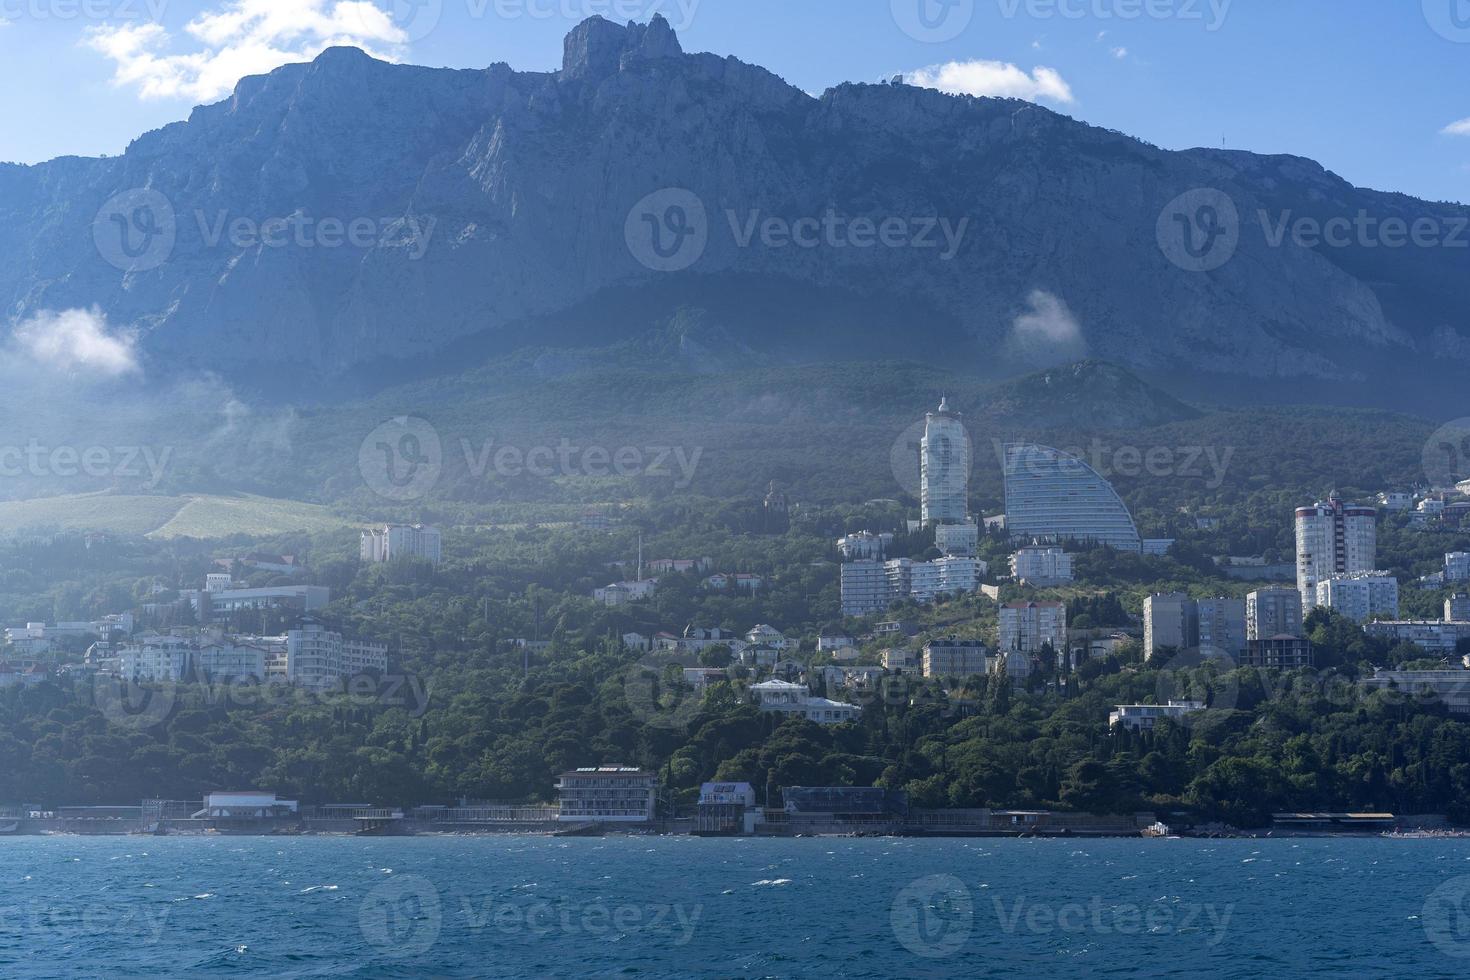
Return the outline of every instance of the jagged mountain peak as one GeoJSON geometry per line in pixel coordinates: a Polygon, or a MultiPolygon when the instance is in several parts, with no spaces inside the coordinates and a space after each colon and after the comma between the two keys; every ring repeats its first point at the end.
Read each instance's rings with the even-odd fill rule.
{"type": "Polygon", "coordinates": [[[655,14],[647,24],[631,23],[620,25],[598,16],[587,18],[565,37],[562,75],[567,78],[600,77],[615,73],[626,63],[680,57],[683,53],[677,34],[662,14],[655,14]]]}

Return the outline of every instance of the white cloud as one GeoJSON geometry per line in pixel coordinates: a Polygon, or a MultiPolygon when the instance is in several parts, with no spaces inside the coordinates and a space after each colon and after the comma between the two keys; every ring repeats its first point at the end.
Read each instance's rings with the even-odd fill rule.
{"type": "Polygon", "coordinates": [[[1470,136],[1470,118],[1466,118],[1450,124],[1441,131],[1443,135],[1466,136],[1470,136]]]}
{"type": "Polygon", "coordinates": [[[140,369],[136,349],[136,338],[131,335],[109,331],[105,316],[95,308],[91,310],[41,311],[14,328],[13,337],[18,352],[34,364],[70,373],[112,378],[138,373],[140,369]]]}
{"type": "Polygon", "coordinates": [[[228,0],[222,8],[201,12],[183,28],[199,50],[175,51],[177,39],[157,23],[109,25],[90,30],[85,43],[115,63],[114,85],[136,87],[144,99],[185,97],[206,102],[228,94],[241,77],[268,72],[287,63],[309,61],[329,47],[343,45],[357,46],[380,58],[394,61],[409,38],[384,10],[369,0],[228,0]]]}
{"type": "Polygon", "coordinates": [[[1120,60],[1126,59],[1129,53],[1127,48],[1119,46],[1112,49],[1112,53],[1114,57],[1120,60]]]}
{"type": "Polygon", "coordinates": [[[1088,347],[1080,324],[1064,300],[1046,291],[1038,289],[1031,292],[1027,299],[1027,310],[1016,318],[1006,344],[1006,350],[1010,355],[1028,363],[1043,366],[1072,361],[1086,356],[1088,347]]]}
{"type": "Polygon", "coordinates": [[[1069,85],[1056,70],[1046,67],[1037,67],[1030,73],[1012,64],[995,61],[972,60],[951,62],[920,69],[907,77],[909,84],[955,94],[979,96],[1020,98],[1031,101],[1044,100],[1067,104],[1075,101],[1069,85]]]}

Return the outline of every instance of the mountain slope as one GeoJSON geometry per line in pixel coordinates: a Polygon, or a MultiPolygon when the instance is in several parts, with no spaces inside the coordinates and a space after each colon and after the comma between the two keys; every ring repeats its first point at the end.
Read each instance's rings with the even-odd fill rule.
{"type": "MultiPolygon", "coordinates": [[[[622,27],[594,17],[569,34],[561,72],[520,74],[501,64],[477,72],[388,65],[348,48],[241,82],[232,98],[137,140],[121,158],[0,167],[0,307],[17,323],[40,310],[98,306],[115,326],[138,331],[150,365],[212,369],[237,380],[292,385],[442,353],[473,338],[504,338],[573,309],[593,309],[611,292],[699,291],[740,281],[735,301],[790,289],[849,297],[848,306],[891,311],[864,328],[903,345],[909,357],[989,375],[1097,356],[1154,376],[1203,375],[1320,384],[1338,400],[1432,399],[1453,390],[1470,360],[1470,248],[1307,247],[1271,237],[1282,216],[1375,215],[1433,222],[1445,238],[1470,210],[1356,189],[1308,160],[1210,151],[1168,152],[1016,100],[958,98],[903,85],[842,85],[816,100],[763,69],[706,54],[686,54],[664,20],[622,27]],[[1181,267],[1166,254],[1172,201],[1201,187],[1226,196],[1240,218],[1233,258],[1204,272],[1181,267]],[[760,233],[771,217],[798,229],[834,222],[848,243],[800,247],[760,233]],[[702,250],[660,260],[650,235],[661,224],[673,244],[679,215],[707,240],[702,250]],[[898,220],[892,246],[852,246],[853,219],[898,220]],[[355,244],[339,244],[322,221],[366,222],[355,244]],[[136,211],[140,200],[164,215],[163,234],[136,211]],[[250,230],[277,231],[283,245],[263,244],[250,230]]],[[[802,336],[805,356],[844,347],[845,327],[781,309],[764,315],[767,336],[802,336]]],[[[735,335],[758,352],[780,344],[735,335]]],[[[586,336],[589,348],[625,338],[586,336]]]]}

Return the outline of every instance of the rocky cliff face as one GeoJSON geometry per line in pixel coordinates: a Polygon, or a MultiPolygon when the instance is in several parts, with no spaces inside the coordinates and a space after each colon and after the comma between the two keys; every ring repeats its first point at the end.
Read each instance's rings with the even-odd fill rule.
{"type": "MultiPolygon", "coordinates": [[[[347,48],[240,83],[233,97],[136,141],[121,158],[0,167],[0,311],[16,323],[41,310],[98,306],[115,326],[138,331],[150,362],[256,375],[292,370],[333,376],[370,363],[430,355],[454,342],[595,302],[605,290],[664,286],[672,280],[798,283],[911,305],[915,320],[886,325],[915,358],[1044,364],[1090,355],[1152,372],[1196,371],[1243,377],[1378,381],[1430,358],[1447,370],[1470,364],[1470,247],[1378,247],[1359,239],[1337,248],[1272,238],[1281,220],[1346,214],[1429,221],[1448,239],[1468,209],[1357,190],[1308,160],[1205,151],[1170,153],[1020,101],[960,98],[902,85],[842,85],[816,100],[757,66],[683,50],[670,27],[658,18],[646,26],[588,20],[569,35],[561,72],[520,74],[501,64],[472,72],[389,65],[347,48]],[[944,317],[974,340],[960,351],[929,349],[927,318],[944,317]]],[[[776,330],[807,329],[796,313],[776,330]]]]}

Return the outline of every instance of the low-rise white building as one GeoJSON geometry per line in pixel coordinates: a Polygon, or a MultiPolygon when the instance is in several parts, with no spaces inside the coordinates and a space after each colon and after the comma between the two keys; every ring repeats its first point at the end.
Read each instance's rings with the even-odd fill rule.
{"type": "Polygon", "coordinates": [[[1429,653],[1437,655],[1455,655],[1461,642],[1470,639],[1470,622],[1414,621],[1379,621],[1366,624],[1364,630],[1367,635],[1393,642],[1408,642],[1420,647],[1429,653]]]}
{"type": "Polygon", "coordinates": [[[1111,728],[1124,727],[1135,730],[1152,731],[1161,719],[1179,720],[1187,715],[1203,710],[1207,707],[1204,703],[1188,701],[1171,701],[1164,705],[1117,705],[1115,710],[1110,714],[1109,724],[1111,728]]]}
{"type": "Polygon", "coordinates": [[[613,823],[636,824],[652,822],[656,813],[658,775],[633,767],[618,765],[595,766],[561,774],[556,784],[560,804],[558,821],[566,823],[613,823]]]}
{"type": "Polygon", "coordinates": [[[752,699],[762,712],[799,716],[819,724],[835,724],[858,721],[862,708],[824,698],[813,698],[807,685],[778,680],[771,680],[750,687],[752,699]]]}
{"type": "Polygon", "coordinates": [[[1316,584],[1316,605],[1336,611],[1355,622],[1364,623],[1376,617],[1395,619],[1399,616],[1399,584],[1396,578],[1384,571],[1374,571],[1326,579],[1316,584]]]}
{"type": "Polygon", "coordinates": [[[1021,583],[1044,587],[1069,583],[1074,581],[1073,558],[1060,547],[1045,547],[1037,546],[1018,550],[1011,558],[1011,576],[1021,583]]]}
{"type": "Polygon", "coordinates": [[[981,642],[949,639],[933,641],[925,645],[922,656],[923,676],[929,678],[984,676],[990,672],[992,665],[990,650],[981,642]]]}
{"type": "Polygon", "coordinates": [[[941,524],[935,527],[936,547],[944,556],[973,557],[978,554],[979,528],[976,523],[961,523],[957,524],[941,524]]]}

